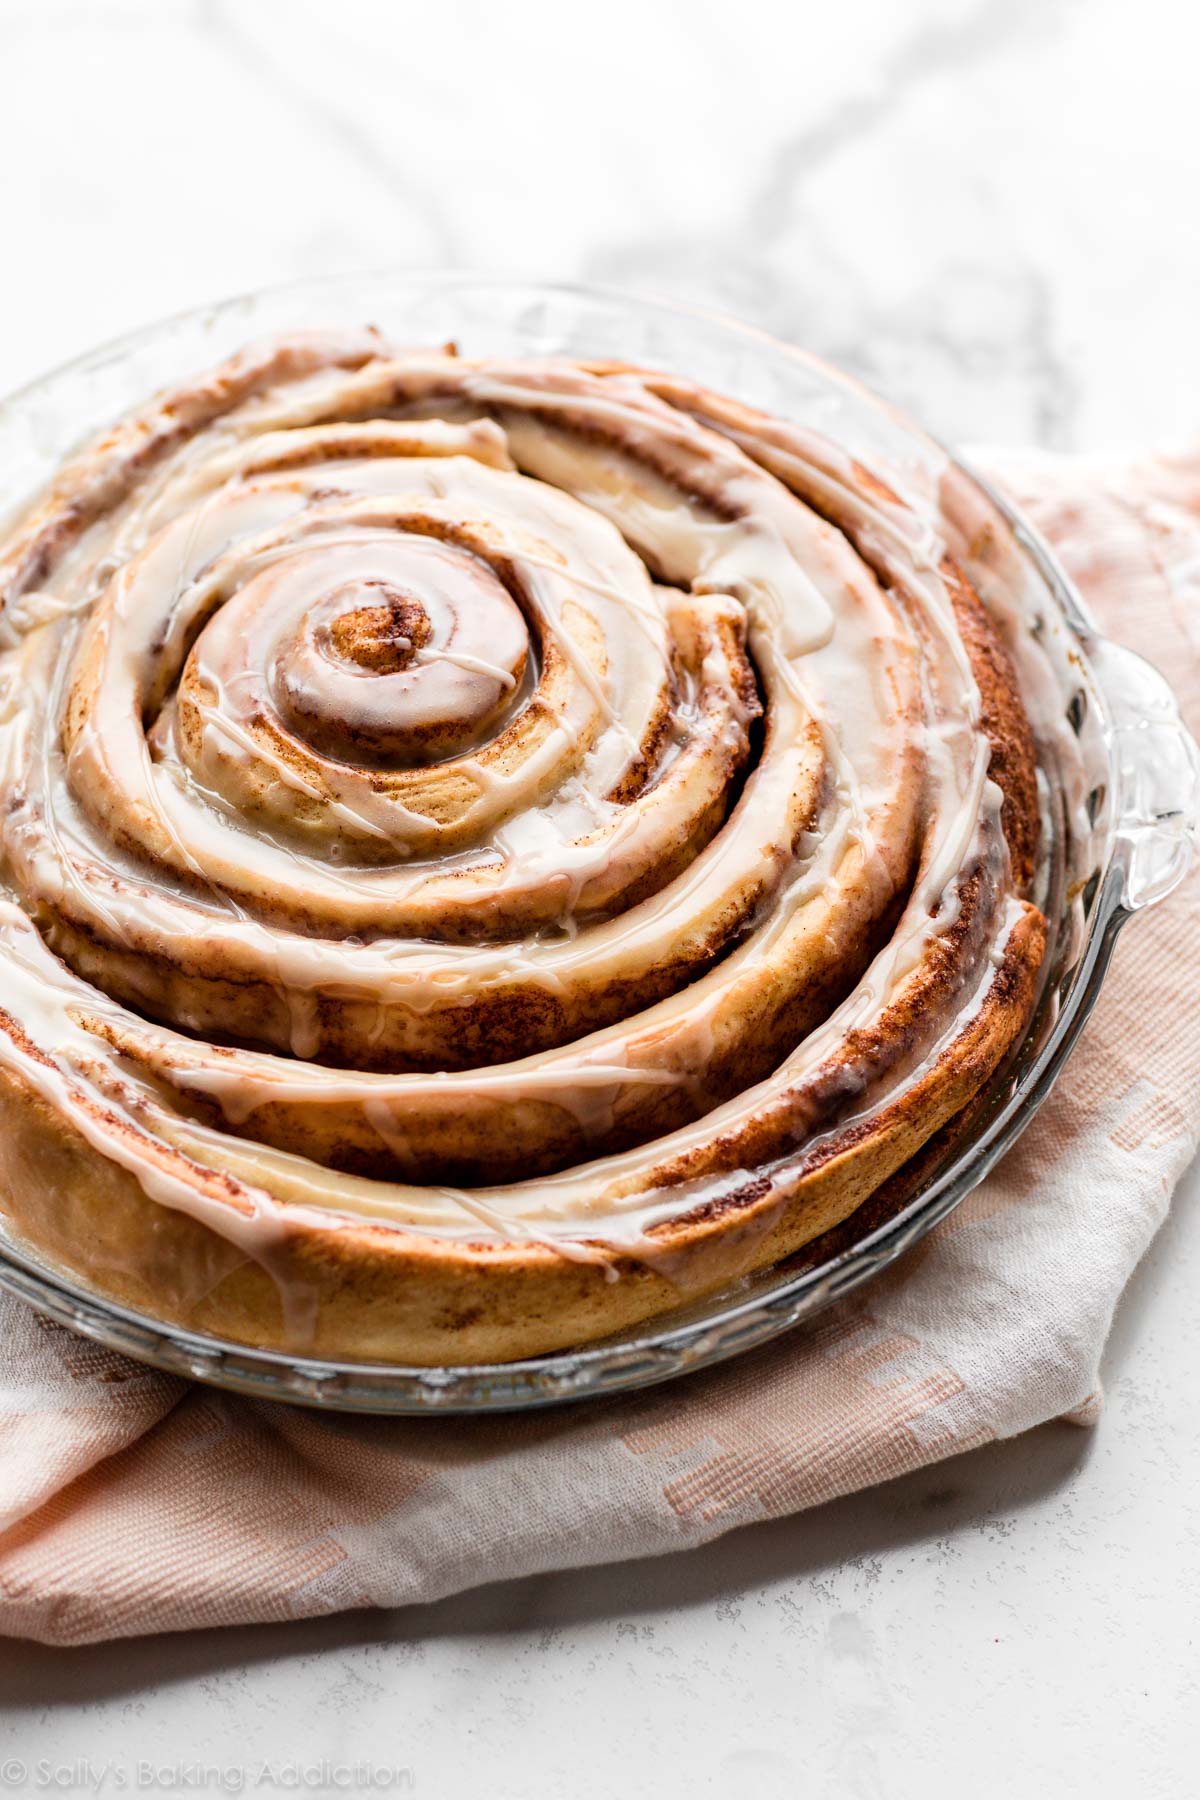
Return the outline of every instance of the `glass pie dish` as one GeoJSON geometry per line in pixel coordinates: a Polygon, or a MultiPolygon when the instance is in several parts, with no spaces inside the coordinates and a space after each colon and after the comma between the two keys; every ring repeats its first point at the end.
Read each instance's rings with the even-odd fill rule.
{"type": "Polygon", "coordinates": [[[74,445],[137,401],[253,340],[294,330],[370,325],[402,345],[455,343],[463,354],[629,361],[684,375],[827,437],[929,519],[994,616],[1013,656],[1038,740],[1043,827],[1035,896],[1050,926],[1038,1004],[1017,1045],[973,1104],[848,1220],[792,1257],[684,1309],[586,1348],[508,1362],[430,1368],[331,1360],[253,1349],[162,1323],[105,1299],[7,1237],[0,1242],[0,1284],[84,1334],[161,1367],[239,1391],[343,1409],[383,1412],[504,1409],[618,1391],[689,1371],[755,1346],[817,1311],[891,1262],[964,1197],[1026,1124],[1052,1085],[1095,999],[1119,925],[1174,886],[1187,868],[1196,819],[1198,758],[1165,684],[1143,661],[1098,637],[1072,589],[1036,536],[988,486],[871,395],[815,360],[739,325],[681,307],[576,289],[406,275],[338,280],[258,295],[166,322],[86,357],[16,395],[0,412],[0,464],[8,496],[19,501],[40,487],[74,445]]]}

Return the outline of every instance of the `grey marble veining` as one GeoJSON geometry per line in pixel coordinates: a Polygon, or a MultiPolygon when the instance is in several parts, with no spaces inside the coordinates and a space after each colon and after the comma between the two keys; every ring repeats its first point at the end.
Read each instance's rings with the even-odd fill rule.
{"type": "Polygon", "coordinates": [[[1200,354],[1191,318],[1200,280],[1200,236],[1190,222],[1200,166],[1188,54],[1162,54],[1178,10],[1163,0],[1132,8],[1123,0],[848,0],[834,8],[756,0],[616,0],[593,15],[542,0],[421,7],[363,0],[3,0],[6,94],[0,141],[5,154],[8,241],[17,277],[5,284],[0,386],[12,385],[66,354],[157,314],[273,280],[397,262],[601,280],[719,305],[833,357],[955,440],[1102,448],[1183,437],[1196,425],[1200,354]]]}

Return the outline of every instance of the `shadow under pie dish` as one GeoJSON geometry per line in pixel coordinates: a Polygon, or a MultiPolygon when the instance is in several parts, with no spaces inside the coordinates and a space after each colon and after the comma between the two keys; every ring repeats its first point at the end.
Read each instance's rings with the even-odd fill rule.
{"type": "Polygon", "coordinates": [[[984,606],[955,538],[976,531],[961,495],[949,520],[819,431],[632,360],[394,349],[397,331],[286,331],[175,385],[65,463],[0,545],[4,769],[0,1185],[16,1237],[117,1302],[216,1338],[326,1358],[454,1366],[534,1356],[627,1330],[771,1265],[848,1220],[982,1096],[1032,1017],[1047,938],[1038,873],[1046,793],[1012,645],[1013,623],[984,606]]]}

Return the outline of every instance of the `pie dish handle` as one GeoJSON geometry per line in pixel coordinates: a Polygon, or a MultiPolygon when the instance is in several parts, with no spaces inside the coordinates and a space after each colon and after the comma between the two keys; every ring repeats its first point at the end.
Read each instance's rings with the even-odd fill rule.
{"type": "Polygon", "coordinates": [[[1140,655],[1107,639],[1093,638],[1088,655],[1107,704],[1107,740],[1114,787],[1113,808],[1115,851],[1124,866],[1123,906],[1131,914],[1166,897],[1187,875],[1200,840],[1200,747],[1181,719],[1178,702],[1166,679],[1140,655]]]}

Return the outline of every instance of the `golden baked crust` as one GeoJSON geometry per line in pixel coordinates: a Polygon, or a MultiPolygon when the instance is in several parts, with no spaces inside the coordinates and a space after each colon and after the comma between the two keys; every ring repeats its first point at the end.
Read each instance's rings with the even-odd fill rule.
{"type": "Polygon", "coordinates": [[[447,354],[395,356],[369,337],[294,339],[253,350],[125,422],[71,463],[0,548],[6,806],[0,838],[0,1199],[18,1235],[104,1292],[162,1318],[247,1343],[346,1357],[436,1364],[511,1358],[586,1342],[665,1311],[792,1252],[845,1220],[977,1096],[1031,1015],[1045,927],[1028,897],[1039,833],[1035,750],[1009,656],[971,586],[897,492],[816,436],[678,379],[614,364],[470,362],[447,354]]]}

